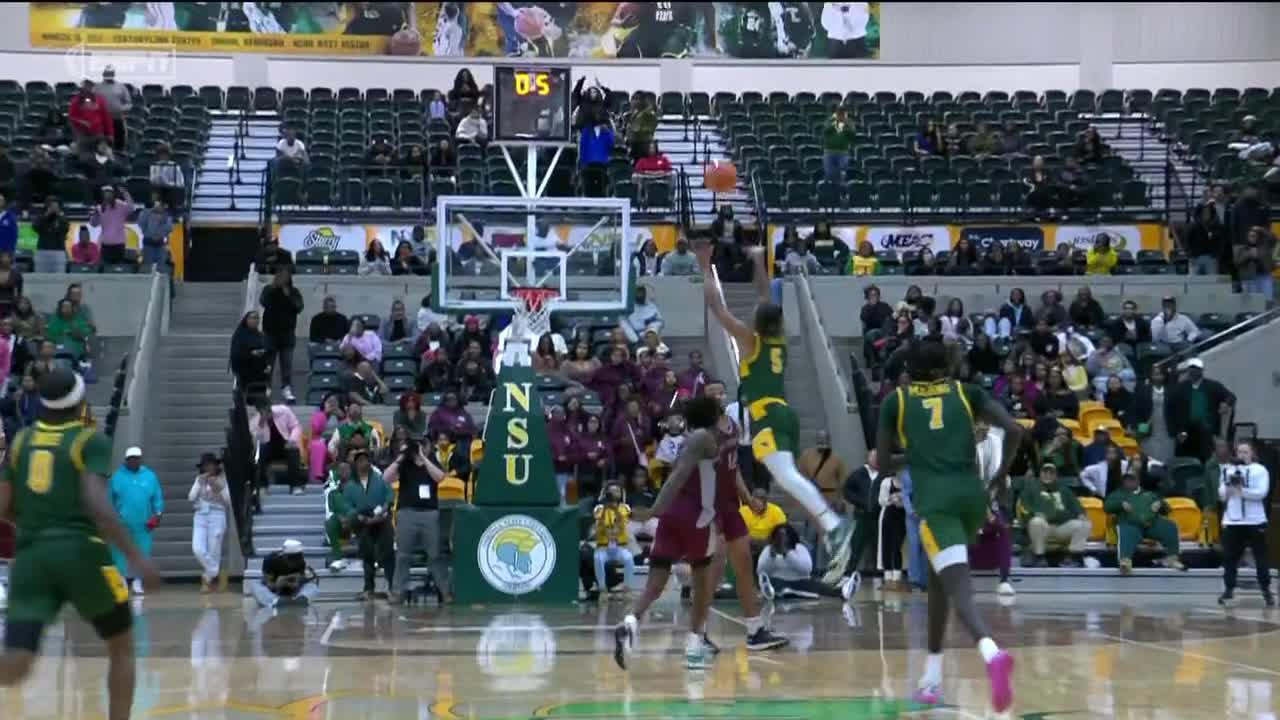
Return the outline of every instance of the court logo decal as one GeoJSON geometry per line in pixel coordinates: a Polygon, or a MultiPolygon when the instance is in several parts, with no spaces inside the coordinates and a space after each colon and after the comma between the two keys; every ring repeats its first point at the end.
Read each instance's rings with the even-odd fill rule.
{"type": "Polygon", "coordinates": [[[491,524],[481,536],[477,549],[477,561],[482,577],[495,589],[505,594],[520,595],[537,591],[552,576],[556,562],[556,548],[554,538],[546,526],[529,515],[515,514],[505,516],[491,524]]]}

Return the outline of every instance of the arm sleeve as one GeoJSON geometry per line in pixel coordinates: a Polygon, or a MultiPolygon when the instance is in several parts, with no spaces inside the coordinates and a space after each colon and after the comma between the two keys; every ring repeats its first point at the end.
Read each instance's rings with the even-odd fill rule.
{"type": "Polygon", "coordinates": [[[888,506],[890,494],[889,490],[892,482],[892,477],[886,477],[881,480],[878,497],[878,504],[882,507],[888,506]]]}
{"type": "Polygon", "coordinates": [[[1256,463],[1249,470],[1249,481],[1246,485],[1243,491],[1243,498],[1250,500],[1264,500],[1269,490],[1269,473],[1267,469],[1260,464],[1256,463]]]}
{"type": "Polygon", "coordinates": [[[200,476],[197,475],[187,496],[188,501],[194,503],[198,497],[200,482],[200,476]]]}

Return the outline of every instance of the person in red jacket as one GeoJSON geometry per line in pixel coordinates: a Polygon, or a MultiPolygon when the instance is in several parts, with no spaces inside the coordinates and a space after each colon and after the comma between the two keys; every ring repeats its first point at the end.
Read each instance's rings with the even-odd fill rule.
{"type": "Polygon", "coordinates": [[[662,176],[672,172],[672,166],[668,157],[661,152],[657,142],[652,142],[649,146],[648,155],[637,160],[634,167],[635,173],[647,176],[662,176]]]}
{"type": "Polygon", "coordinates": [[[81,85],[79,92],[71,99],[68,111],[68,118],[82,155],[92,153],[98,142],[104,138],[110,142],[114,143],[114,124],[104,99],[95,92],[93,81],[85,79],[81,85]]]}

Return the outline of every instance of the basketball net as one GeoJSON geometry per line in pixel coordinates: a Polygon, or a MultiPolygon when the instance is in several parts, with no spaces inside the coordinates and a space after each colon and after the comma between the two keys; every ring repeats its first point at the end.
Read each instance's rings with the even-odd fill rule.
{"type": "Polygon", "coordinates": [[[508,292],[515,300],[513,307],[514,314],[510,327],[510,334],[502,345],[502,365],[531,365],[530,349],[542,335],[550,332],[550,316],[559,293],[556,289],[533,287],[515,287],[508,292]]]}

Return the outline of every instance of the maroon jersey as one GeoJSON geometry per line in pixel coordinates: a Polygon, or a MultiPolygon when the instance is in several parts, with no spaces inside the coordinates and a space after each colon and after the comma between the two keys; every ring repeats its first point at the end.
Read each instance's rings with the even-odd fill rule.
{"type": "Polygon", "coordinates": [[[738,446],[739,430],[736,422],[730,419],[728,423],[717,426],[718,453],[715,465],[716,475],[716,496],[714,502],[717,526],[727,541],[733,541],[746,535],[748,531],[739,509],[740,504],[738,496],[738,446]]]}
{"type": "MultiPolygon", "coordinates": [[[[714,524],[708,520],[705,525],[699,525],[705,507],[713,505],[715,498],[704,498],[704,492],[717,492],[719,483],[718,458],[704,457],[698,460],[697,468],[678,490],[669,507],[659,514],[659,522],[651,552],[651,561],[669,566],[672,562],[688,561],[693,562],[702,561],[711,556],[715,546],[712,529],[714,524]]],[[[698,452],[693,442],[687,442],[680,453],[698,452]]]]}

